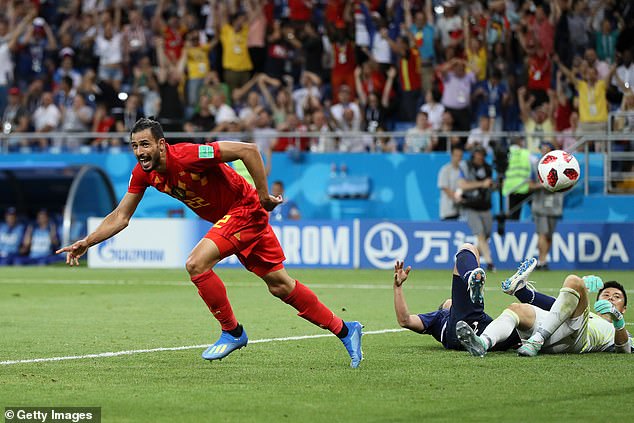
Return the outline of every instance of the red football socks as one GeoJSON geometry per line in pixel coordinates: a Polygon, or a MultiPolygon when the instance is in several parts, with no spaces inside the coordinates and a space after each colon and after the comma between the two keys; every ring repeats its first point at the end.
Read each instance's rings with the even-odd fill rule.
{"type": "Polygon", "coordinates": [[[198,291],[200,296],[207,305],[213,316],[220,322],[222,330],[226,331],[230,331],[236,328],[238,324],[227,296],[225,287],[222,281],[211,269],[201,274],[191,278],[192,282],[198,287],[198,291]]]}
{"type": "Polygon", "coordinates": [[[283,301],[299,311],[298,315],[314,324],[330,331],[335,334],[341,333],[343,321],[338,317],[321,302],[313,291],[296,280],[296,285],[294,289],[283,301]]]}

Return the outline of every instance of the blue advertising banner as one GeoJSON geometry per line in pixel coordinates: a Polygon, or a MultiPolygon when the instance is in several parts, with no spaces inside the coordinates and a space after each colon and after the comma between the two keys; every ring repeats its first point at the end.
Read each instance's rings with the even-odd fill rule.
{"type": "MultiPolygon", "coordinates": [[[[460,222],[397,222],[361,220],[359,228],[360,250],[360,267],[388,269],[392,267],[395,260],[404,258],[407,264],[421,268],[436,269],[446,269],[452,266],[454,256],[460,246],[465,242],[475,243],[475,237],[471,236],[467,224],[460,222]]],[[[599,224],[559,223],[553,238],[553,243],[549,255],[549,264],[552,269],[634,269],[631,256],[634,246],[634,224],[599,224]]],[[[495,266],[502,269],[511,269],[516,267],[520,261],[528,257],[537,257],[537,236],[532,223],[507,223],[504,237],[495,232],[489,241],[495,266]]]]}
{"type": "MultiPolygon", "coordinates": [[[[273,227],[287,257],[286,266],[306,268],[363,268],[392,269],[397,258],[417,268],[428,269],[452,269],[454,256],[462,244],[477,242],[465,222],[422,222],[370,220],[356,219],[342,222],[322,221],[276,223],[273,227]]],[[[551,269],[572,270],[593,269],[630,270],[634,268],[631,255],[634,250],[634,223],[615,224],[581,223],[559,223],[548,258],[551,269]]],[[[504,236],[494,233],[490,241],[490,245],[494,262],[499,269],[514,269],[525,258],[538,256],[537,244],[538,238],[533,224],[508,222],[504,236]]],[[[229,258],[222,265],[237,265],[238,261],[234,258],[229,258]]]]}
{"type": "MultiPolygon", "coordinates": [[[[396,260],[404,260],[407,264],[420,269],[452,269],[455,254],[464,242],[476,243],[465,222],[419,222],[354,219],[338,221],[321,221],[277,222],[273,224],[273,229],[285,252],[287,268],[343,268],[392,269],[396,260]]],[[[157,267],[174,268],[183,267],[190,251],[212,226],[209,222],[191,219],[133,219],[128,228],[97,248],[90,249],[88,257],[90,267],[133,268],[157,267]],[[152,231],[160,226],[161,232],[152,231]]],[[[588,223],[562,223],[557,226],[549,256],[549,266],[554,269],[580,270],[587,269],[634,270],[631,256],[634,246],[634,223],[618,223],[610,224],[588,223]]],[[[537,256],[537,236],[531,223],[507,223],[505,236],[493,233],[490,244],[495,265],[501,269],[514,269],[524,258],[537,256]]],[[[236,257],[232,256],[220,263],[221,266],[241,266],[236,257]]],[[[91,230],[99,224],[100,219],[90,219],[89,224],[91,230]]]]}

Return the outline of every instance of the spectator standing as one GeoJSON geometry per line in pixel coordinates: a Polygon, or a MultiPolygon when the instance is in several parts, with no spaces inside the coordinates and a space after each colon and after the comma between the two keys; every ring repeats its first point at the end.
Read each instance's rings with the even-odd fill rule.
{"type": "MultiPolygon", "coordinates": [[[[605,18],[601,24],[601,31],[595,32],[595,47],[597,54],[599,60],[609,63],[614,63],[615,61],[616,44],[619,34],[619,28],[613,29],[612,24],[609,19],[605,18]]],[[[619,27],[622,27],[622,19],[619,24],[619,27]]]]}
{"type": "MultiPolygon", "coordinates": [[[[331,79],[332,99],[336,102],[339,98],[339,90],[341,86],[353,87],[355,82],[354,79],[354,70],[356,66],[353,43],[345,38],[343,32],[338,31],[335,36],[335,41],[332,46],[333,52],[333,65],[331,75],[331,79]]],[[[350,93],[353,98],[355,96],[350,93]]]]}
{"type": "Polygon", "coordinates": [[[552,55],[554,48],[554,38],[555,30],[554,23],[557,17],[557,11],[556,2],[551,2],[554,7],[550,8],[546,4],[540,3],[535,4],[535,11],[533,23],[530,29],[533,33],[532,35],[538,45],[543,49],[544,55],[548,56],[552,55]]]}
{"type": "MultiPolygon", "coordinates": [[[[168,65],[173,66],[177,65],[181,58],[184,46],[184,37],[185,29],[178,14],[174,12],[169,12],[165,13],[165,6],[166,0],[159,0],[155,9],[155,13],[152,20],[152,27],[155,34],[158,34],[162,42],[161,49],[163,51],[164,59],[168,65]],[[164,12],[167,18],[167,23],[164,18],[164,12]]],[[[154,47],[158,50],[158,45],[154,47]]]]}
{"type": "Polygon", "coordinates": [[[24,17],[17,26],[11,30],[8,19],[4,16],[0,16],[0,115],[4,112],[7,102],[8,91],[13,80],[14,68],[13,55],[17,50],[19,37],[33,17],[35,12],[24,17]]]}
{"type": "Polygon", "coordinates": [[[252,18],[249,23],[247,41],[247,47],[250,59],[253,66],[253,70],[254,74],[260,73],[264,71],[264,67],[266,63],[266,35],[267,23],[264,11],[265,0],[246,0],[245,3],[248,13],[252,18]]]}
{"type": "MultiPolygon", "coordinates": [[[[362,70],[358,66],[355,70],[355,81],[360,107],[362,111],[363,120],[362,129],[367,132],[375,132],[379,129],[385,129],[386,125],[387,112],[389,107],[390,95],[392,90],[393,82],[396,76],[396,69],[391,66],[388,70],[388,77],[386,82],[383,86],[383,91],[379,100],[378,91],[372,90],[366,94],[361,77],[362,70]]],[[[365,65],[370,62],[366,62],[365,65]]]]}
{"type": "Polygon", "coordinates": [[[225,3],[221,1],[219,11],[220,41],[222,45],[222,64],[224,71],[224,80],[231,90],[235,89],[245,84],[249,79],[254,66],[249,55],[247,44],[249,29],[249,23],[254,17],[254,10],[248,9],[249,14],[248,18],[244,13],[231,11],[231,15],[227,15],[228,12],[225,3]]]}
{"type": "Polygon", "coordinates": [[[451,148],[451,160],[441,168],[438,176],[437,185],[441,192],[439,216],[443,221],[452,220],[458,220],[460,213],[459,203],[460,199],[459,189],[460,167],[463,156],[463,150],[458,147],[451,148]]]}
{"type": "Polygon", "coordinates": [[[492,232],[491,189],[493,185],[492,176],[492,167],[485,161],[486,151],[481,147],[475,147],[470,160],[461,162],[460,169],[459,187],[462,191],[460,204],[463,216],[466,220],[473,234],[477,239],[477,248],[487,264],[487,270],[493,270],[494,266],[488,242],[492,232]]]}
{"type": "Polygon", "coordinates": [[[325,77],[324,69],[323,65],[324,47],[322,39],[313,22],[307,22],[304,26],[304,31],[301,33],[300,38],[303,48],[304,58],[304,70],[316,75],[322,79],[325,77]]]}
{"type": "Polygon", "coordinates": [[[535,49],[527,58],[527,70],[528,74],[527,87],[530,93],[535,99],[534,106],[537,107],[544,103],[548,102],[548,92],[551,87],[551,83],[552,63],[544,48],[538,43],[535,49]]]}
{"type": "Polygon", "coordinates": [[[619,88],[622,94],[634,93],[634,65],[632,48],[627,50],[623,51],[621,64],[617,67],[615,76],[612,79],[611,83],[619,88]],[[618,77],[622,83],[616,82],[618,77]]]}
{"type": "Polygon", "coordinates": [[[175,64],[168,60],[163,49],[164,42],[161,38],[157,38],[155,44],[159,67],[157,75],[157,79],[160,97],[160,110],[158,116],[159,121],[166,131],[178,131],[182,129],[182,121],[184,117],[184,109],[179,87],[183,78],[183,69],[185,56],[181,55],[179,62],[175,64]]]}
{"type": "MultiPolygon", "coordinates": [[[[572,55],[582,55],[585,50],[588,46],[590,41],[588,33],[589,21],[587,2],[582,1],[574,2],[572,13],[567,14],[567,22],[569,30],[571,43],[573,48],[572,55]]],[[[571,63],[564,63],[568,65],[571,63]]]]}
{"type": "Polygon", "coordinates": [[[435,34],[434,17],[431,4],[433,0],[425,0],[425,5],[424,10],[417,10],[412,20],[411,5],[409,0],[404,0],[403,4],[405,17],[405,25],[410,34],[411,39],[412,37],[414,46],[418,49],[422,67],[421,71],[423,90],[428,93],[432,88],[433,76],[433,67],[435,60],[435,55],[434,42],[435,34]]]}
{"type": "Polygon", "coordinates": [[[104,25],[102,34],[98,34],[95,39],[95,54],[99,60],[98,76],[100,80],[104,81],[111,85],[117,93],[119,92],[123,78],[122,61],[123,63],[123,38],[119,28],[114,26],[116,25],[107,20],[104,25]]]}
{"type": "Polygon", "coordinates": [[[398,106],[398,119],[402,121],[414,121],[422,93],[421,63],[418,49],[410,47],[410,41],[408,37],[400,36],[396,42],[389,40],[390,47],[397,56],[397,65],[400,91],[398,106]]]}
{"type": "Polygon", "coordinates": [[[197,30],[192,30],[186,35],[184,49],[184,54],[186,57],[187,83],[187,103],[189,107],[194,107],[198,101],[200,89],[204,82],[204,77],[210,72],[209,52],[213,47],[211,43],[206,42],[206,36],[201,32],[197,30]]]}
{"type": "Polygon", "coordinates": [[[442,99],[442,103],[446,110],[452,114],[454,122],[455,129],[459,131],[469,131],[471,124],[471,118],[470,105],[472,86],[475,82],[475,77],[472,72],[466,72],[466,62],[462,59],[454,58],[438,67],[443,77],[444,89],[442,99]]]}
{"type": "Polygon", "coordinates": [[[33,21],[32,25],[28,26],[25,34],[20,43],[20,52],[18,56],[17,69],[17,77],[24,83],[29,83],[36,79],[46,76],[47,70],[47,62],[51,60],[52,53],[57,51],[57,42],[55,36],[48,23],[41,17],[36,17],[33,21]]]}
{"type": "MultiPolygon", "coordinates": [[[[607,88],[616,69],[613,65],[610,72],[603,79],[599,79],[599,74],[596,67],[590,66],[587,68],[583,79],[577,78],[573,72],[562,64],[559,63],[561,70],[575,86],[578,92],[578,98],[580,121],[580,127],[583,133],[600,133],[605,134],[607,130],[608,119],[607,88]]],[[[604,151],[604,144],[596,140],[595,143],[595,151],[604,151]]]]}
{"type": "Polygon", "coordinates": [[[152,36],[140,10],[134,8],[127,11],[129,23],[125,25],[122,31],[122,35],[124,62],[133,67],[136,66],[143,57],[147,57],[150,51],[152,36]]]}
{"type": "Polygon", "coordinates": [[[469,21],[466,16],[464,19],[464,29],[466,49],[466,56],[469,70],[474,73],[477,82],[486,80],[487,66],[487,50],[482,40],[471,32],[469,21]]]}
{"type": "Polygon", "coordinates": [[[480,119],[484,116],[492,120],[492,130],[495,132],[501,132],[503,129],[503,105],[508,104],[508,92],[505,84],[502,83],[502,73],[497,69],[493,69],[489,80],[482,81],[475,86],[472,96],[472,104],[474,105],[476,118],[480,119]]]}
{"type": "Polygon", "coordinates": [[[462,19],[457,12],[457,8],[455,0],[446,0],[441,3],[444,8],[443,14],[438,19],[436,23],[437,35],[440,41],[440,48],[437,48],[436,51],[447,51],[447,49],[451,49],[454,51],[461,46],[464,38],[462,19]]]}

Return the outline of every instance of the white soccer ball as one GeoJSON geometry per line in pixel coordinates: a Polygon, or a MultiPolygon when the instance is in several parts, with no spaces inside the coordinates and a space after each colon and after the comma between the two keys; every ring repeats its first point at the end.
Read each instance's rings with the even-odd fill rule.
{"type": "Polygon", "coordinates": [[[544,155],[539,162],[538,167],[538,178],[543,187],[549,191],[554,192],[561,192],[569,190],[576,184],[580,177],[580,169],[579,164],[575,157],[571,154],[561,150],[554,150],[544,155]]]}

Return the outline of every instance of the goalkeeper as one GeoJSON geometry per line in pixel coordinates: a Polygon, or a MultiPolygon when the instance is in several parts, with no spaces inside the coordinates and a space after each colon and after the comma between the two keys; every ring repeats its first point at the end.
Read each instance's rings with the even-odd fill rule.
{"type": "Polygon", "coordinates": [[[625,328],[624,314],[627,307],[627,295],[623,286],[615,281],[603,282],[599,277],[593,276],[579,277],[573,274],[566,277],[557,299],[535,291],[527,278],[534,266],[529,265],[509,279],[502,283],[502,289],[508,294],[516,296],[523,304],[512,304],[478,336],[466,322],[457,322],[456,327],[456,334],[462,345],[474,356],[483,356],[497,344],[518,332],[523,340],[523,344],[517,351],[520,356],[535,356],[541,353],[582,353],[606,351],[628,353],[632,352],[632,340],[625,328]],[[594,307],[595,313],[590,312],[588,292],[598,292],[594,307]]]}

